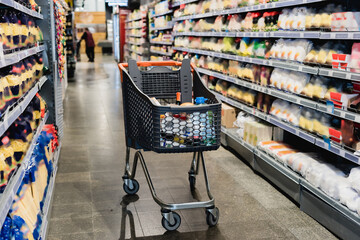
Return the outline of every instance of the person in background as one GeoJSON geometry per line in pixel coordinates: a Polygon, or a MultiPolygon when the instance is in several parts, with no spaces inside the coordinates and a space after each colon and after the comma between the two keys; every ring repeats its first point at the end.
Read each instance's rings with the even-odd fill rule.
{"type": "Polygon", "coordinates": [[[86,53],[89,60],[89,62],[94,62],[94,57],[95,57],[94,53],[95,43],[92,34],[87,27],[86,29],[85,27],[85,31],[82,36],[79,43],[81,43],[82,40],[85,40],[86,46],[86,53]]]}

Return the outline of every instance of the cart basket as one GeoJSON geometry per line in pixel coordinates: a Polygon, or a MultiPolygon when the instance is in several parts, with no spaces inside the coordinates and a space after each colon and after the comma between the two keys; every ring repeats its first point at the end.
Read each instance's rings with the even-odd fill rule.
{"type": "Polygon", "coordinates": [[[190,65],[190,59],[184,59],[182,63],[173,61],[155,62],[137,62],[131,59],[128,63],[123,63],[119,64],[121,75],[126,142],[127,146],[137,149],[142,149],[162,153],[197,152],[202,151],[215,150],[219,148],[220,144],[221,118],[221,103],[204,85],[201,80],[200,76],[194,67],[190,65]],[[203,96],[206,100],[205,104],[189,106],[183,106],[173,105],[164,106],[165,103],[175,103],[177,92],[181,92],[181,102],[192,102],[192,93],[195,98],[203,96]],[[150,67],[151,69],[147,71],[140,70],[138,67],[150,67]],[[173,70],[169,67],[181,67],[181,69],[173,70]],[[162,105],[157,104],[156,100],[162,103],[162,105]],[[128,67],[128,71],[124,68],[128,67]]]}

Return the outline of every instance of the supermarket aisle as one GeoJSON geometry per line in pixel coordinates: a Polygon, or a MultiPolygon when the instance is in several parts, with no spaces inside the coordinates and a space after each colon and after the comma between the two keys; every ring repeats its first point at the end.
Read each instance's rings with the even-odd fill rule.
{"type": "MultiPolygon", "coordinates": [[[[48,239],[100,239],[113,240],[134,237],[141,239],[274,239],[334,239],[335,237],[315,221],[299,210],[299,208],[258,175],[231,153],[222,148],[216,152],[206,153],[211,186],[213,194],[216,198],[216,203],[220,210],[220,219],[217,228],[207,229],[204,210],[181,211],[182,223],[179,232],[162,234],[166,231],[162,228],[160,209],[152,199],[140,166],[137,177],[141,185],[138,196],[126,197],[121,187],[125,153],[120,82],[117,69],[111,57],[96,56],[96,63],[77,63],[77,81],[69,84],[65,105],[65,133],[56,184],[48,239]]],[[[170,202],[188,201],[200,196],[191,196],[187,179],[187,172],[190,165],[191,155],[159,155],[152,153],[144,153],[159,196],[170,202]]],[[[205,190],[202,177],[200,175],[197,182],[198,192],[205,198],[205,190]]]]}

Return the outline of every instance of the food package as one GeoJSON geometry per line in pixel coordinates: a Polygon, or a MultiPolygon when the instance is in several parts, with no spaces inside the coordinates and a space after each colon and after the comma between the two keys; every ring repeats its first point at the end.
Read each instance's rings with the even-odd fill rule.
{"type": "Polygon", "coordinates": [[[235,108],[232,107],[226,104],[222,103],[221,120],[221,125],[225,127],[226,128],[232,128],[234,127],[233,123],[235,122],[236,118],[236,113],[235,108]]]}
{"type": "Polygon", "coordinates": [[[352,188],[360,194],[360,167],[355,167],[357,168],[353,168],[350,172],[349,177],[349,181],[351,185],[352,188]]]}

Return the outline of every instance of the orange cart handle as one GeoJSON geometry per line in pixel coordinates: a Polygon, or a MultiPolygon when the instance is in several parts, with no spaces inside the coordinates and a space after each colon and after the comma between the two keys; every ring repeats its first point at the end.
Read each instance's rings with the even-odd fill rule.
{"type": "MultiPolygon", "coordinates": [[[[142,62],[137,62],[137,66],[143,67],[158,66],[181,66],[182,64],[181,62],[173,61],[140,61],[142,62]]],[[[128,67],[128,63],[120,63],[119,65],[123,66],[124,67],[128,67]]]]}
{"type": "MultiPolygon", "coordinates": [[[[182,62],[172,61],[139,61],[141,62],[137,62],[137,66],[143,67],[158,66],[182,66],[182,62]]],[[[121,70],[124,70],[125,70],[126,67],[128,67],[128,63],[119,63],[118,65],[121,70]]],[[[191,69],[192,67],[191,71],[193,72],[195,68],[195,65],[192,63],[190,63],[191,69]]],[[[121,83],[123,79],[122,78],[122,71],[121,72],[121,83]]]]}

